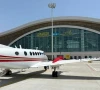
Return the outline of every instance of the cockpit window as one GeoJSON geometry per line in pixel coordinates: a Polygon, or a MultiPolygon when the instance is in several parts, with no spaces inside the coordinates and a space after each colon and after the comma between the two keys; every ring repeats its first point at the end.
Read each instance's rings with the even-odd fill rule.
{"type": "Polygon", "coordinates": [[[16,50],[15,55],[19,55],[19,51],[18,53],[16,50]]]}
{"type": "Polygon", "coordinates": [[[34,56],[35,55],[42,55],[44,53],[38,52],[32,52],[34,56]]]}
{"type": "Polygon", "coordinates": [[[25,51],[24,50],[24,55],[27,56],[27,52],[25,51]]]}
{"type": "Polygon", "coordinates": [[[37,52],[35,52],[35,55],[37,55],[37,52]]]}
{"type": "Polygon", "coordinates": [[[44,55],[44,53],[40,53],[43,55],[44,55]]]}

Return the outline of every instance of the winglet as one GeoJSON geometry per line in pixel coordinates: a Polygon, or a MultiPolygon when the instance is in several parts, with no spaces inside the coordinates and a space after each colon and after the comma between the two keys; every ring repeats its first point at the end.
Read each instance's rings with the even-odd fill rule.
{"type": "Polygon", "coordinates": [[[52,63],[54,63],[58,61],[63,60],[63,56],[58,56],[58,57],[54,59],[52,63]]]}

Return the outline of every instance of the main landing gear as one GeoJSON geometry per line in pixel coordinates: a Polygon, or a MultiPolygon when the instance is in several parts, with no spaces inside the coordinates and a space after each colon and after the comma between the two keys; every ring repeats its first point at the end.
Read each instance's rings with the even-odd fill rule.
{"type": "Polygon", "coordinates": [[[52,77],[58,77],[58,71],[56,71],[56,67],[52,67],[54,68],[54,71],[52,73],[52,77]]]}
{"type": "Polygon", "coordinates": [[[3,69],[3,74],[6,75],[11,75],[12,73],[13,72],[9,69],[5,69],[4,71],[3,69]]]}
{"type": "MultiPolygon", "coordinates": [[[[53,67],[51,68],[55,70],[52,72],[52,77],[58,77],[58,71],[56,71],[56,68],[58,67],[53,67]]],[[[44,66],[45,72],[48,68],[49,70],[49,66],[44,66]]]]}
{"type": "Polygon", "coordinates": [[[48,68],[49,70],[49,66],[44,66],[45,72],[48,68]]]}

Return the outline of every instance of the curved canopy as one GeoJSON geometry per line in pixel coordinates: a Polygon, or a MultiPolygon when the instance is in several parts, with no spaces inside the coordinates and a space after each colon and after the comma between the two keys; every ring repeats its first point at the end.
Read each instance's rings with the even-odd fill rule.
{"type": "MultiPolygon", "coordinates": [[[[44,19],[31,22],[20,26],[15,28],[2,33],[0,33],[0,43],[7,45],[14,40],[19,37],[29,32],[37,29],[46,27],[51,26],[51,18],[47,18],[49,19],[44,19]]],[[[68,17],[54,17],[54,26],[59,25],[65,25],[78,26],[87,28],[92,29],[98,31],[100,31],[100,19],[91,18],[85,17],[75,17],[72,16],[68,17]]]]}

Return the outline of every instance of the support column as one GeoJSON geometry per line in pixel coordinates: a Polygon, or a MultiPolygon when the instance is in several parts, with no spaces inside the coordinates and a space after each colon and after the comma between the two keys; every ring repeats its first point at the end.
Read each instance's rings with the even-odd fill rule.
{"type": "Polygon", "coordinates": [[[31,49],[33,49],[33,34],[31,34],[31,49]]]}
{"type": "Polygon", "coordinates": [[[84,30],[81,30],[81,51],[84,51],[84,30]]]}

